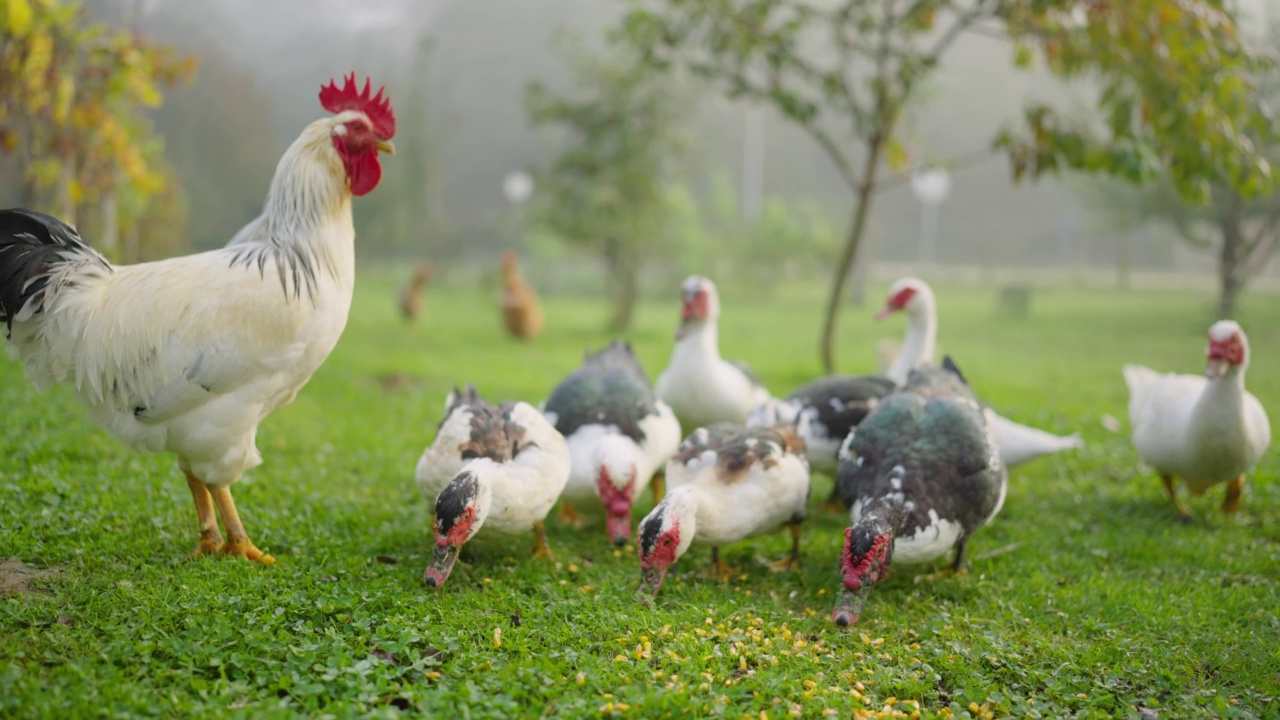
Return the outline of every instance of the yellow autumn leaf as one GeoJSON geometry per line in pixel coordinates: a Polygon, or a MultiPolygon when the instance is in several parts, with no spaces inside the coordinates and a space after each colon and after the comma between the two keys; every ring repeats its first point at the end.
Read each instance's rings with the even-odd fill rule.
{"type": "Polygon", "coordinates": [[[15,37],[24,37],[29,30],[32,22],[32,9],[27,0],[7,0],[7,29],[9,34],[15,37]]]}
{"type": "Polygon", "coordinates": [[[47,32],[34,32],[27,41],[28,51],[22,72],[27,80],[43,77],[52,61],[53,51],[53,39],[47,32]]]}
{"type": "Polygon", "coordinates": [[[903,173],[907,168],[910,161],[910,156],[906,147],[899,141],[895,139],[890,139],[886,149],[887,159],[890,168],[896,172],[903,173]]]}
{"type": "Polygon", "coordinates": [[[73,108],[75,89],[75,81],[70,75],[61,75],[58,79],[55,91],[53,109],[53,115],[56,122],[61,123],[66,122],[73,108]]]}

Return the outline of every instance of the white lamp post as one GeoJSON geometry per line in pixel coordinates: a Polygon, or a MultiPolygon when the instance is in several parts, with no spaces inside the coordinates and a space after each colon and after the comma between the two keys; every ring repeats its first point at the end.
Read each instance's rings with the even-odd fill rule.
{"type": "Polygon", "coordinates": [[[514,206],[518,206],[530,199],[534,189],[534,181],[529,174],[521,170],[509,172],[504,178],[502,188],[504,197],[514,206]]]}
{"type": "Polygon", "coordinates": [[[922,265],[934,263],[936,251],[938,209],[949,195],[950,185],[949,173],[941,167],[926,168],[917,169],[912,177],[911,184],[913,192],[922,205],[921,232],[919,243],[919,261],[922,265]]]}

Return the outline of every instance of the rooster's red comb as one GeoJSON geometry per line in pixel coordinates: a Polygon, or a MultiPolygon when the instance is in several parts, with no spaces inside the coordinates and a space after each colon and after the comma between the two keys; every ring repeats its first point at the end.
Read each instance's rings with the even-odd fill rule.
{"type": "Polygon", "coordinates": [[[371,97],[371,80],[367,78],[363,91],[359,89],[354,72],[344,78],[344,84],[340,89],[333,80],[327,85],[323,85],[319,94],[320,103],[325,109],[335,114],[348,110],[359,110],[367,116],[372,124],[373,131],[382,138],[389,139],[394,136],[396,128],[396,119],[388,98],[384,98],[384,87],[380,88],[377,94],[371,97]]]}

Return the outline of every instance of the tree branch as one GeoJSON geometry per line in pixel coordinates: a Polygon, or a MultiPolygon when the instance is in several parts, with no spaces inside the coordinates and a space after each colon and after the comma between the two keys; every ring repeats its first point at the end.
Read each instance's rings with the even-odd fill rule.
{"type": "Polygon", "coordinates": [[[934,65],[963,31],[979,20],[990,17],[992,8],[988,6],[987,0],[980,0],[970,11],[958,13],[955,20],[942,34],[924,57],[924,61],[930,65],[934,65]]]}
{"type": "MultiPolygon", "coordinates": [[[[707,77],[728,77],[742,96],[765,102],[777,106],[772,100],[774,93],[781,89],[781,81],[776,72],[772,73],[767,84],[753,82],[742,68],[731,68],[709,61],[689,61],[690,68],[707,77]]],[[[822,128],[816,117],[806,121],[796,120],[797,124],[816,141],[835,166],[841,178],[852,192],[856,190],[862,180],[853,169],[850,159],[829,132],[822,128]]]]}
{"type": "Polygon", "coordinates": [[[1265,220],[1244,248],[1244,259],[1241,263],[1241,275],[1246,278],[1253,276],[1261,270],[1277,247],[1277,241],[1280,237],[1276,230],[1280,223],[1280,212],[1274,212],[1265,220]]]}
{"type": "Polygon", "coordinates": [[[844,154],[829,133],[819,127],[816,121],[803,124],[803,128],[822,148],[835,165],[842,178],[851,191],[855,191],[863,180],[853,169],[848,157],[844,154]]]}
{"type": "MultiPolygon", "coordinates": [[[[945,168],[950,172],[954,172],[971,168],[985,161],[999,156],[992,148],[983,148],[951,157],[937,164],[945,168]]],[[[909,177],[893,176],[882,181],[875,190],[877,194],[898,188],[909,182],[909,177]]]]}

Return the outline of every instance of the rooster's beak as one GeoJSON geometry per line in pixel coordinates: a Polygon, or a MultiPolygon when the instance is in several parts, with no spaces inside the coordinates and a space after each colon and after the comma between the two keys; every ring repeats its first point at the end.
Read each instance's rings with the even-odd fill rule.
{"type": "Polygon", "coordinates": [[[375,142],[375,148],[379,151],[391,155],[395,155],[395,148],[393,144],[390,140],[379,140],[375,142]]]}

